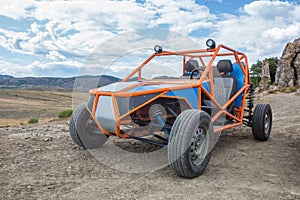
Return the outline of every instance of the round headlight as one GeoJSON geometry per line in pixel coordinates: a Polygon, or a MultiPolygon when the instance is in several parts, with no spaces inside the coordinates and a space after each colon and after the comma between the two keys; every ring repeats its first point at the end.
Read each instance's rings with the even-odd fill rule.
{"type": "Polygon", "coordinates": [[[214,49],[216,46],[216,44],[214,40],[210,39],[209,38],[206,42],[207,47],[211,48],[209,49],[214,49]]]}
{"type": "Polygon", "coordinates": [[[154,51],[157,53],[161,53],[162,51],[162,47],[158,45],[155,45],[154,47],[154,51]]]}

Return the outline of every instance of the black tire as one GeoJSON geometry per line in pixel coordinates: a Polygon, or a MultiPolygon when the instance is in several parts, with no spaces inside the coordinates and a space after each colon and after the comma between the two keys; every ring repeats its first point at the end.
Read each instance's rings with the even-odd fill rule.
{"type": "Polygon", "coordinates": [[[169,140],[168,151],[168,157],[170,165],[174,172],[180,176],[187,178],[192,178],[200,176],[203,173],[207,166],[211,156],[211,150],[209,146],[209,140],[210,136],[213,132],[213,127],[211,119],[209,115],[205,112],[200,110],[195,110],[191,109],[184,111],[178,116],[173,125],[170,136],[169,140]]]}
{"type": "Polygon", "coordinates": [[[269,104],[257,104],[254,110],[252,121],[252,131],[253,135],[256,140],[264,141],[268,140],[269,137],[271,132],[272,124],[272,112],[271,108],[269,104]]]}
{"type": "Polygon", "coordinates": [[[101,147],[106,141],[108,137],[103,133],[102,133],[96,125],[93,120],[90,116],[90,114],[86,108],[86,104],[81,104],[71,115],[69,128],[70,126],[70,133],[71,137],[76,144],[87,149],[93,149],[101,147]]]}

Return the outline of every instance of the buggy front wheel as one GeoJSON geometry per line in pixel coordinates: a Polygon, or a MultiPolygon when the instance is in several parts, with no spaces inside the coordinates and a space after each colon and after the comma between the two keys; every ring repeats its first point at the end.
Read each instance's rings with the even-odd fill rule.
{"type": "Polygon", "coordinates": [[[213,127],[211,119],[209,115],[205,112],[200,110],[195,110],[192,109],[183,111],[177,118],[171,130],[171,134],[169,139],[168,152],[168,157],[170,165],[174,172],[180,176],[187,178],[192,178],[200,176],[203,173],[207,166],[211,156],[211,149],[209,149],[209,138],[213,131],[213,127]]]}

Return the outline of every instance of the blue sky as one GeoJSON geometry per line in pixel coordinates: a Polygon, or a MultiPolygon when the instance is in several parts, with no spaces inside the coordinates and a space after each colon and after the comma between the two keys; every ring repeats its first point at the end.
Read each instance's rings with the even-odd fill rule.
{"type": "MultiPolygon", "coordinates": [[[[133,40],[128,37],[126,41],[120,41],[121,35],[131,35],[141,39],[144,35],[136,31],[146,28],[163,28],[179,34],[183,37],[188,38],[202,47],[206,38],[213,38],[218,42],[246,52],[251,64],[257,60],[272,56],[280,56],[286,43],[300,37],[300,0],[283,1],[217,0],[150,0],[116,0],[86,1],[82,0],[64,1],[41,1],[27,0],[25,1],[1,1],[0,6],[0,74],[12,75],[17,77],[28,76],[58,76],[67,77],[79,75],[81,67],[88,65],[86,59],[98,48],[109,41],[119,48],[129,45],[126,49],[130,51],[135,49],[146,48],[146,43],[151,48],[158,42],[172,41],[173,40],[155,38],[151,40],[128,43],[133,40]]],[[[130,66],[139,64],[129,60],[124,66],[130,66]]],[[[165,44],[171,49],[181,44],[174,42],[174,46],[165,44]]],[[[111,56],[112,52],[103,52],[102,56],[111,56]]],[[[94,71],[90,74],[102,73],[101,69],[97,72],[94,71]]],[[[104,67],[99,64],[99,68],[104,67]]]]}

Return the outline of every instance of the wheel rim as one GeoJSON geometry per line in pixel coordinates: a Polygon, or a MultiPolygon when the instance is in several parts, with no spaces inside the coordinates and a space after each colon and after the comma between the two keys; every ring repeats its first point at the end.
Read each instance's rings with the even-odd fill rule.
{"type": "Polygon", "coordinates": [[[206,130],[203,128],[199,128],[193,135],[191,144],[190,153],[191,162],[195,165],[198,166],[204,161],[206,154],[206,130]]]}
{"type": "Polygon", "coordinates": [[[271,121],[269,113],[266,113],[265,116],[264,122],[265,122],[264,126],[265,132],[265,134],[269,134],[270,127],[271,121]]]}

